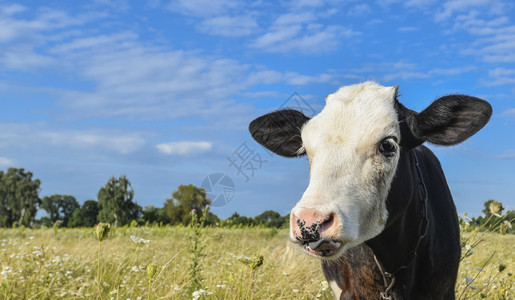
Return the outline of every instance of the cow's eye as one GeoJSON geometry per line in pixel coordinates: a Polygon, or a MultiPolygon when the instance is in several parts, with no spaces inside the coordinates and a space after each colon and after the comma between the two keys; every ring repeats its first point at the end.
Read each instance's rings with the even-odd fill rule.
{"type": "Polygon", "coordinates": [[[384,139],[380,143],[379,147],[379,151],[384,155],[390,157],[394,155],[395,155],[397,148],[397,139],[394,137],[388,137],[384,139]]]}

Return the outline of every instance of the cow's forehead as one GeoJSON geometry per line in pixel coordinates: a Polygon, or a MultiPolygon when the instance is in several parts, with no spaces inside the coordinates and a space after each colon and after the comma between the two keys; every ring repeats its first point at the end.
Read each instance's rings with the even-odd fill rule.
{"type": "Polygon", "coordinates": [[[381,139],[391,135],[400,138],[399,134],[398,119],[394,106],[397,89],[396,87],[384,87],[374,82],[367,82],[359,84],[343,87],[326,98],[326,105],[322,112],[310,120],[302,129],[302,140],[306,149],[315,151],[318,146],[339,143],[343,143],[360,147],[366,147],[376,143],[381,139]]]}

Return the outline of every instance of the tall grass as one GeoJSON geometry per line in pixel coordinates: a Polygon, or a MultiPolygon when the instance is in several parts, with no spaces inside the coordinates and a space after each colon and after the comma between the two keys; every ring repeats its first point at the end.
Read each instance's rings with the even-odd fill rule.
{"type": "Polygon", "coordinates": [[[463,299],[495,299],[510,300],[515,298],[513,271],[515,253],[514,255],[515,239],[514,235],[506,235],[507,230],[512,227],[513,219],[507,220],[508,215],[503,216],[499,215],[502,207],[501,203],[494,201],[490,206],[490,216],[483,225],[475,227],[471,227],[468,221],[466,214],[460,218],[462,254],[456,290],[456,296],[458,300],[463,299]]]}
{"type": "MultiPolygon", "coordinates": [[[[326,284],[318,262],[290,248],[285,229],[271,235],[270,229],[255,228],[251,229],[232,229],[204,228],[205,258],[202,262],[202,279],[200,289],[212,295],[200,297],[214,299],[332,299],[326,284]],[[247,256],[262,255],[265,263],[250,276],[250,271],[241,276],[242,263],[230,254],[247,256]],[[246,285],[239,287],[242,277],[246,285]]],[[[98,293],[97,280],[98,242],[92,235],[93,229],[72,229],[60,228],[56,237],[52,229],[25,230],[17,229],[0,229],[0,299],[85,299],[96,298],[98,293]]],[[[151,288],[151,299],[194,299],[190,289],[191,280],[189,272],[191,257],[187,250],[191,232],[189,228],[179,227],[157,227],[112,228],[109,237],[101,242],[101,299],[147,299],[151,288]],[[153,241],[139,248],[137,259],[133,260],[135,247],[130,235],[153,241]],[[145,267],[150,264],[157,265],[157,271],[149,289],[149,279],[145,267]]]]}
{"type": "MultiPolygon", "coordinates": [[[[288,230],[275,230],[260,228],[238,229],[202,228],[201,241],[205,246],[202,252],[206,256],[198,262],[202,267],[200,284],[194,295],[190,289],[191,284],[189,243],[192,232],[191,228],[155,226],[112,228],[108,238],[102,241],[101,252],[102,265],[98,273],[98,242],[92,235],[94,229],[71,229],[59,228],[56,234],[53,229],[0,229],[0,299],[242,299],[332,299],[318,260],[309,258],[287,242],[288,230]],[[140,244],[131,239],[131,235],[148,242],[140,244]],[[98,290],[97,275],[101,278],[100,296],[98,290]],[[262,266],[252,268],[252,263],[259,265],[261,260],[262,266]]],[[[456,294],[458,299],[513,299],[515,289],[513,282],[515,235],[469,230],[463,228],[464,253],[459,272],[456,294]]]]}

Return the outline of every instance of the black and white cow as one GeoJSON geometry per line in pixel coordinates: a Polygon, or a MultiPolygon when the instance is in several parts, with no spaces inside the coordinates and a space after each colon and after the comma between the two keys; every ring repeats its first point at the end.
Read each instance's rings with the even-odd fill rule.
{"type": "Polygon", "coordinates": [[[254,139],[271,151],[286,157],[308,156],[310,168],[310,182],[301,199],[291,211],[290,239],[311,255],[321,258],[324,273],[335,295],[339,299],[418,299],[455,299],[454,290],[460,256],[459,229],[456,209],[439,161],[429,149],[421,144],[426,141],[438,145],[453,145],[463,142],[483,127],[491,116],[492,108],[486,101],[466,95],[452,95],[441,97],[420,113],[407,109],[397,99],[397,87],[383,87],[373,81],[344,87],[326,98],[326,106],[319,114],[311,119],[296,110],[281,110],[260,117],[251,122],[249,129],[254,139]]]}

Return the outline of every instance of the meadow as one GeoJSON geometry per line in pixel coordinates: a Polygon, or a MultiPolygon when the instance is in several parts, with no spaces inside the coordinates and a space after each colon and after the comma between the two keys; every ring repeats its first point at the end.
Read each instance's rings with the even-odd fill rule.
{"type": "MultiPolygon", "coordinates": [[[[112,228],[107,238],[100,243],[95,236],[93,228],[70,229],[62,228],[32,229],[0,229],[0,299],[329,299],[333,299],[317,260],[302,254],[287,241],[288,231],[265,228],[203,228],[198,238],[201,247],[192,251],[193,228],[163,226],[112,228]],[[193,260],[198,262],[198,277],[202,289],[191,290],[191,264],[193,260]],[[253,263],[259,256],[263,256],[262,265],[253,263]],[[100,265],[100,285],[97,275],[100,265]],[[100,247],[100,264],[98,264],[99,243],[100,247]]],[[[506,234],[473,232],[463,234],[464,254],[459,273],[456,295],[458,299],[512,299],[515,294],[513,282],[515,235],[506,234]]]]}

